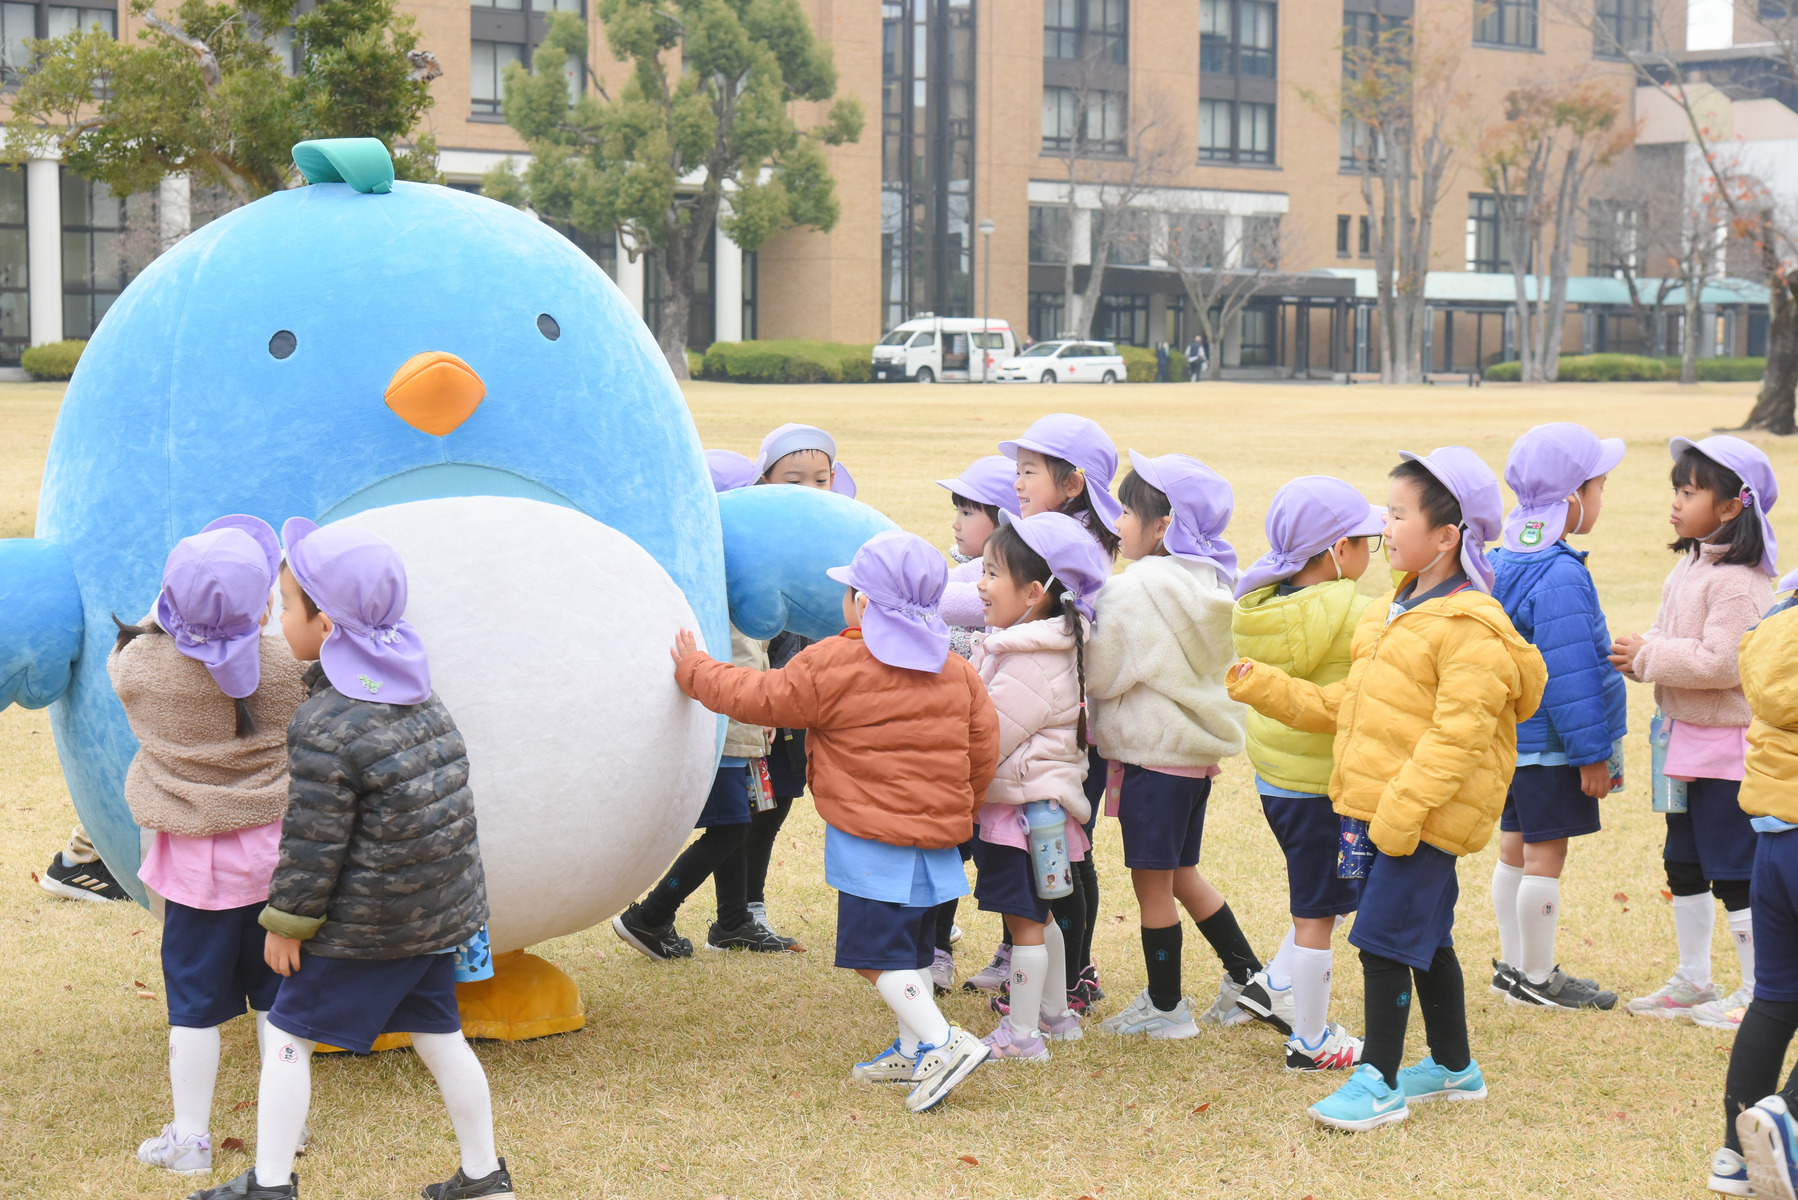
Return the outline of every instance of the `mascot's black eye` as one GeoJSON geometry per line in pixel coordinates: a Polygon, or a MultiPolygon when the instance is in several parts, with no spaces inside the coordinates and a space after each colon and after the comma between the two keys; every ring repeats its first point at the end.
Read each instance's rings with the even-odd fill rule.
{"type": "Polygon", "coordinates": [[[275,359],[285,359],[293,354],[297,346],[296,336],[289,330],[279,330],[271,338],[268,345],[269,352],[275,359]]]}
{"type": "Polygon", "coordinates": [[[561,331],[559,325],[555,319],[546,312],[538,316],[536,320],[537,328],[546,339],[553,341],[558,339],[561,331]]]}

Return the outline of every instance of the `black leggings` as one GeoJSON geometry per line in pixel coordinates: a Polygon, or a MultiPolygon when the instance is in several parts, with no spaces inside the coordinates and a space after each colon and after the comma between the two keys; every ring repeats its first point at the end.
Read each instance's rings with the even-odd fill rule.
{"type": "Polygon", "coordinates": [[[747,902],[764,904],[766,881],[774,847],[781,829],[790,812],[794,797],[775,799],[775,807],[766,811],[753,813],[749,824],[742,857],[745,863],[745,891],[747,902]]]}
{"type": "Polygon", "coordinates": [[[1698,895],[1709,891],[1724,904],[1727,911],[1736,912],[1750,907],[1750,880],[1707,880],[1699,864],[1664,860],[1664,866],[1670,890],[1674,896],[1698,895]]]}
{"type": "Polygon", "coordinates": [[[739,928],[750,919],[743,890],[742,849],[748,824],[709,827],[679,855],[663,877],[641,902],[640,913],[648,924],[658,926],[671,922],[683,903],[709,876],[714,879],[719,924],[728,929],[739,928]]]}
{"type": "MultiPolygon", "coordinates": [[[[1757,998],[1751,1002],[1736,1035],[1728,1066],[1724,1099],[1726,1129],[1724,1143],[1730,1150],[1741,1151],[1735,1118],[1746,1108],[1774,1093],[1789,1045],[1798,1029],[1798,1003],[1769,1001],[1757,998]]],[[[1798,1108],[1798,1067],[1795,1067],[1782,1092],[1791,1104],[1798,1108]]]]}
{"type": "Polygon", "coordinates": [[[1397,1087],[1397,1074],[1402,1064],[1411,997],[1414,992],[1422,1012],[1430,1054],[1437,1064],[1452,1072],[1464,1070],[1471,1060],[1466,1022],[1464,981],[1461,968],[1452,946],[1439,947],[1428,970],[1417,970],[1397,961],[1365,950],[1360,951],[1365,983],[1365,1037],[1362,1060],[1379,1068],[1389,1087],[1397,1087]]]}

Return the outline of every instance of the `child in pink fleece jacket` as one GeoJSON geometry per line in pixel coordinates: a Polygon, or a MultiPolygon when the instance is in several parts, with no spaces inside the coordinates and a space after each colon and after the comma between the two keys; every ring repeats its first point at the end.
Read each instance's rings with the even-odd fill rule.
{"type": "Polygon", "coordinates": [[[1083,859],[1090,846],[1081,825],[1092,813],[1083,789],[1087,768],[1083,657],[1094,596],[1110,572],[1104,552],[1075,518],[1047,512],[1001,527],[986,543],[979,589],[989,632],[976,636],[972,661],[986,685],[1000,721],[1000,761],[976,820],[973,855],[979,873],[974,895],[981,910],[1002,913],[1011,936],[1009,1013],[984,1040],[993,1058],[1048,1059],[1047,1040],[1077,1040],[1081,1035],[1080,1018],[1067,1007],[1067,960],[1064,933],[1038,889],[1023,806],[1040,800],[1057,804],[1066,814],[1066,843],[1070,860],[1083,859]]]}
{"type": "Polygon", "coordinates": [[[1665,582],[1657,621],[1645,634],[1624,636],[1613,645],[1610,661],[1627,679],[1653,683],[1661,721],[1670,726],[1662,774],[1684,784],[1684,811],[1669,811],[1663,859],[1671,893],[1680,966],[1665,986],[1628,1004],[1633,1014],[1687,1019],[1708,1026],[1735,1030],[1754,991],[1754,948],[1749,889],[1757,837],[1738,801],[1750,714],[1740,683],[1738,659],[1740,640],[1772,604],[1777,545],[1767,515],[1777,498],[1777,486],[1768,457],[1753,444],[1728,435],[1696,441],[1672,439],[1674,550],[1681,556],[1665,582]],[[1714,896],[1725,904],[1742,971],[1742,987],[1722,998],[1710,976],[1714,896]]]}

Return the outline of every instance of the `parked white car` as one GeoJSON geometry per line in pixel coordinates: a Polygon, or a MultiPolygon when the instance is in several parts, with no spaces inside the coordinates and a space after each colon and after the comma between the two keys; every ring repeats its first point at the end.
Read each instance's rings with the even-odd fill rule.
{"type": "Polygon", "coordinates": [[[1044,341],[1031,346],[1019,355],[1000,364],[994,378],[1002,382],[1079,383],[1116,383],[1127,379],[1127,369],[1114,344],[1106,342],[1044,341]]]}
{"type": "Polygon", "coordinates": [[[996,372],[998,364],[1016,355],[1018,343],[1008,323],[997,319],[938,317],[928,314],[907,321],[888,332],[872,350],[871,374],[874,381],[913,381],[923,383],[942,381],[983,381],[989,371],[996,372]]]}

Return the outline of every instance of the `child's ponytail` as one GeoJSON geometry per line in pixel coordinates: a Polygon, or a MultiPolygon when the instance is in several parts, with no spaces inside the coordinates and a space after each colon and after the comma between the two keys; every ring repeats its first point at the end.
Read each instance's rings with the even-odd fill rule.
{"type": "MultiPolygon", "coordinates": [[[[114,613],[110,616],[118,630],[114,650],[115,654],[121,651],[139,636],[152,635],[162,635],[167,632],[152,618],[139,625],[126,625],[114,613]]],[[[257,732],[257,726],[245,698],[232,697],[235,719],[235,736],[240,739],[251,736],[257,732]]]]}

